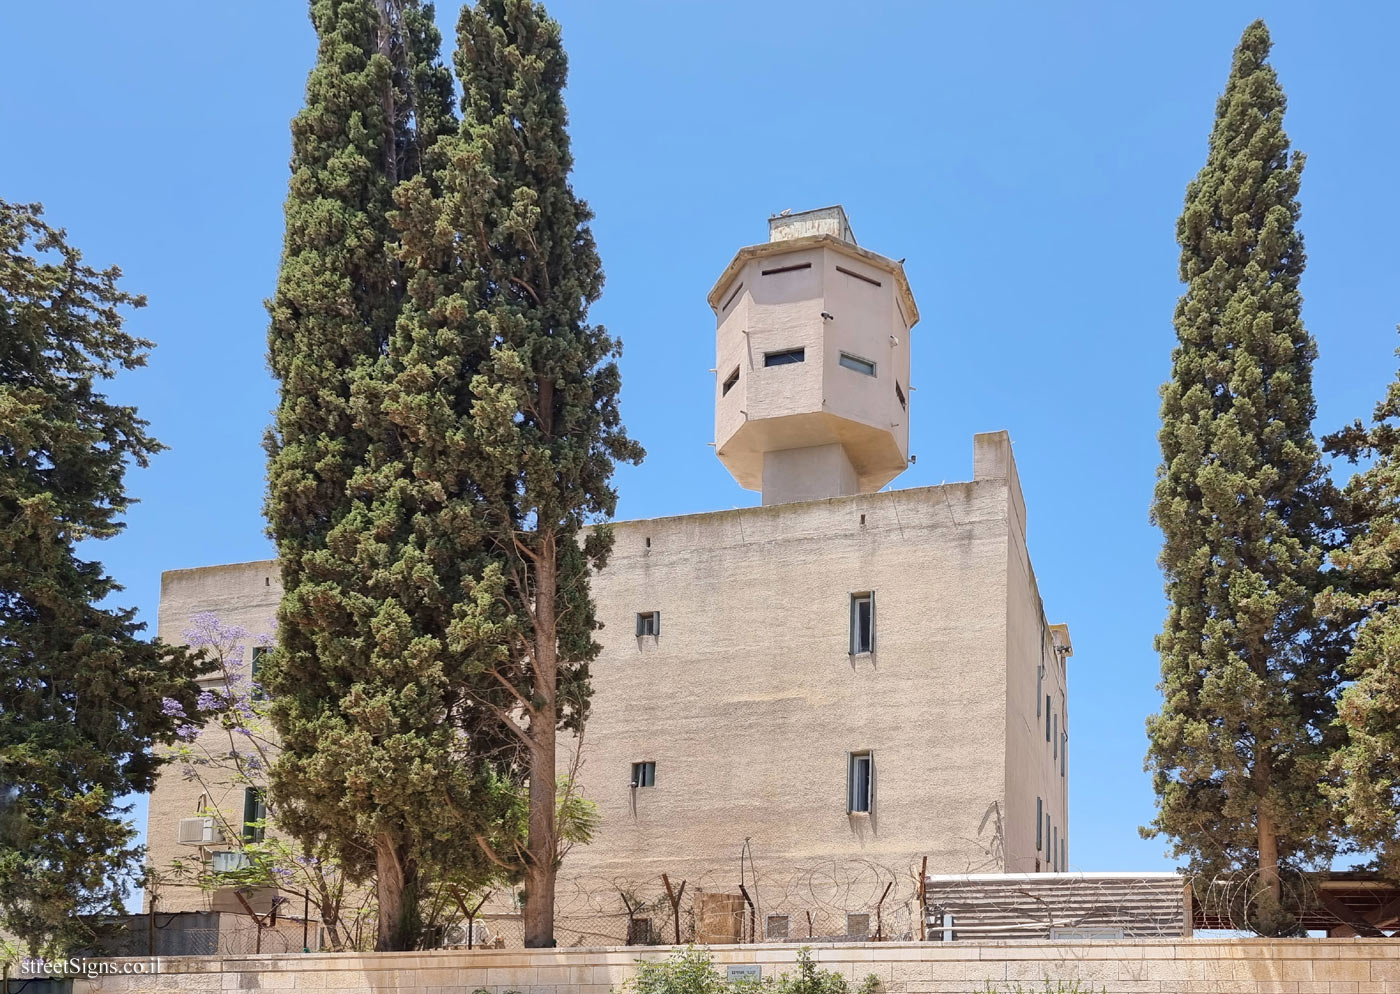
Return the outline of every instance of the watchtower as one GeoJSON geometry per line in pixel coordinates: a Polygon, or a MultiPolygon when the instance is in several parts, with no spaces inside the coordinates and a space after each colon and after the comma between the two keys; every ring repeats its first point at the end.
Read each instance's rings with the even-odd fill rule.
{"type": "Polygon", "coordinates": [[[908,465],[910,331],[920,318],[901,264],[857,245],[842,206],[770,217],[768,242],[739,249],[707,297],[717,317],[716,411],[715,442],[719,458],[743,488],[761,491],[764,505],[878,491],[908,465]]]}

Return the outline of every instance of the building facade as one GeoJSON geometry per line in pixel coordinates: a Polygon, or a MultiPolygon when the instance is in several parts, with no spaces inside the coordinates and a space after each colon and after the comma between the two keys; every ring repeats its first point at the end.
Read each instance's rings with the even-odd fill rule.
{"type": "MultiPolygon", "coordinates": [[[[910,340],[919,315],[900,264],[858,246],[840,207],[770,219],[770,241],[739,250],[708,297],[717,319],[716,452],[741,486],[763,493],[758,507],[618,523],[613,558],[593,582],[603,651],[593,666],[594,699],[578,755],[578,782],[601,816],[595,840],[568,853],[559,894],[608,892],[627,905],[659,882],[743,891],[754,930],[797,929],[780,909],[796,890],[841,890],[840,872],[819,870],[858,861],[893,871],[944,873],[1061,871],[1069,868],[1067,627],[1046,620],[1026,543],[1027,515],[1007,432],[975,436],[970,481],[910,489],[883,489],[908,463],[910,340]]],[[[163,577],[159,635],[176,643],[201,611],[255,631],[268,632],[280,593],[276,564],[271,561],[168,572],[163,577]]],[[[177,823],[204,802],[235,813],[245,801],[236,789],[221,798],[167,775],[151,798],[149,842],[155,865],[198,848],[178,841],[177,823]]]]}

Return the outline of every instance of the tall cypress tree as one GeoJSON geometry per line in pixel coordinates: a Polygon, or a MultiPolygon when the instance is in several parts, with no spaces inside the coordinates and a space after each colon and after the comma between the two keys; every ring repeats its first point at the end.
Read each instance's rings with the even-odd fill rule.
{"type": "Polygon", "coordinates": [[[151,344],[123,330],[124,309],[143,306],[145,300],[118,288],[119,269],[91,269],[60,231],[45,224],[38,206],[0,202],[0,926],[36,951],[47,947],[61,950],[84,937],[81,914],[118,913],[141,854],[119,796],[151,790],[161,762],[151,747],[172,743],[195,703],[200,661],[185,651],[144,640],[133,610],[98,605],[121,588],[97,561],[80,557],[78,543],[117,535],[130,502],[124,482],[128,461],[144,467],[161,448],[133,407],[114,404],[96,388],[119,370],[142,366],[151,344]]]}
{"type": "Polygon", "coordinates": [[[1349,481],[1342,504],[1347,525],[1346,545],[1332,553],[1333,583],[1319,598],[1319,609],[1340,622],[1358,624],[1354,643],[1343,673],[1351,681],[1341,696],[1338,719],[1348,733],[1346,743],[1335,755],[1335,766],[1342,778],[1330,794],[1339,802],[1351,838],[1363,849],[1376,854],[1380,870],[1392,879],[1400,880],[1400,734],[1400,379],[1398,375],[1375,408],[1371,427],[1357,422],[1324,440],[1328,451],[1351,460],[1372,459],[1371,465],[1349,481]]]}
{"type": "Polygon", "coordinates": [[[292,176],[286,207],[285,247],[276,295],[270,304],[269,362],[282,387],[275,425],[269,436],[268,520],[278,548],[285,594],[279,610],[279,645],[266,670],[265,683],[276,699],[271,712],[284,749],[271,777],[277,824],[306,840],[324,837],[337,846],[346,867],[377,880],[380,948],[408,948],[417,938],[417,876],[425,849],[442,830],[438,779],[449,774],[453,743],[444,716],[443,681],[404,634],[399,606],[384,599],[381,581],[382,545],[366,514],[375,495],[365,488],[365,474],[376,457],[379,411],[368,405],[402,305],[403,275],[388,218],[394,186],[421,172],[423,153],[452,122],[450,76],[440,64],[431,7],[409,0],[313,0],[310,14],[319,39],[318,60],[308,79],[306,107],[293,122],[292,176]]]}
{"type": "MultiPolygon", "coordinates": [[[[421,188],[402,192],[403,223],[422,233],[404,239],[422,253],[452,252],[461,273],[447,284],[415,283],[430,322],[419,334],[423,358],[449,362],[453,395],[442,401],[459,419],[442,438],[442,446],[459,454],[454,485],[469,481],[471,519],[455,522],[480,550],[466,583],[473,596],[459,604],[450,625],[454,640],[474,661],[473,700],[515,746],[529,790],[527,837],[523,851],[525,944],[552,946],[555,876],[562,854],[556,808],[557,732],[582,728],[589,700],[588,664],[598,651],[588,574],[605,563],[611,544],[606,527],[583,536],[584,526],[605,520],[616,510],[611,473],[617,460],[638,461],[643,453],[620,426],[618,343],[586,318],[604,279],[588,221],[592,215],[568,184],[572,162],[563,94],[568,69],[558,25],[532,0],[482,0],[460,14],[455,64],[463,91],[463,119],[459,135],[444,143],[437,200],[421,188]]],[[[399,380],[398,418],[413,416],[412,389],[441,366],[424,364],[399,380]]],[[[516,758],[503,749],[498,754],[509,768],[516,758]]]]}
{"type": "Polygon", "coordinates": [[[1325,774],[1337,661],[1312,609],[1325,550],[1328,488],[1313,435],[1312,367],[1317,349],[1301,320],[1299,281],[1305,266],[1297,197],[1303,162],[1283,131],[1285,96],[1267,59],[1272,43],[1262,20],[1245,29],[1217,109],[1205,167],[1189,185],[1176,236],[1181,247],[1180,279],[1188,285],[1176,308],[1172,376],[1162,389],[1161,465],[1151,514],[1165,535],[1161,557],[1170,611],[1156,645],[1161,657],[1163,709],[1148,721],[1151,769],[1160,808],[1148,834],[1166,835],[1194,873],[1257,873],[1253,923],[1266,932],[1292,928],[1279,909],[1282,870],[1323,863],[1334,850],[1331,812],[1317,785],[1325,774]]]}

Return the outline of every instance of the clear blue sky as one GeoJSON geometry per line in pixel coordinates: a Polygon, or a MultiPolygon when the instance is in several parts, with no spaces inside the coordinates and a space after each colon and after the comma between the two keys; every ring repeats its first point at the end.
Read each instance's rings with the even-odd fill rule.
{"type": "MultiPolygon", "coordinates": [[[[753,504],[706,447],[712,436],[713,318],[704,296],[736,247],[764,239],[770,212],[844,203],[860,243],[905,263],[924,318],[913,334],[912,450],[919,457],[898,487],[969,479],[973,432],[1010,429],[1028,502],[1031,549],[1049,615],[1073,630],[1071,863],[1081,869],[1166,868],[1163,845],[1136,837],[1152,810],[1142,719],[1158,705],[1153,637],[1163,616],[1157,533],[1146,519],[1157,454],[1157,388],[1168,372],[1177,263],[1174,228],[1185,185],[1202,163],[1216,99],[1243,26],[1265,12],[1275,40],[1274,61],[1291,101],[1286,128],[1309,158],[1302,189],[1307,324],[1321,345],[1316,375],[1320,431],[1367,413],[1394,372],[1400,260],[1393,46],[1400,33],[1400,6],[1389,4],[908,3],[555,0],[570,58],[576,191],[590,201],[609,283],[593,314],[625,342],[623,416],[651,453],[643,466],[619,471],[620,517],[647,517],[753,504]]],[[[153,624],[162,570],[271,556],[259,512],[264,483],[260,441],[275,395],[264,361],[266,315],[280,250],[291,118],[299,108],[316,44],[300,1],[209,3],[71,1],[12,5],[5,15],[7,88],[0,105],[0,198],[41,201],[95,264],[118,263],[151,303],[129,326],[159,344],[148,368],[119,380],[110,392],[138,405],[171,450],[128,480],[138,498],[125,535],[95,550],[153,624]]],[[[449,40],[457,4],[438,10],[449,40]]]]}

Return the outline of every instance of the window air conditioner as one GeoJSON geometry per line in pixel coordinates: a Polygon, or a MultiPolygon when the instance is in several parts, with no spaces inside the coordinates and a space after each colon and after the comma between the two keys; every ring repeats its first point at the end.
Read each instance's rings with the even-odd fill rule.
{"type": "Polygon", "coordinates": [[[183,845],[208,845],[222,841],[222,834],[219,829],[216,819],[212,817],[194,817],[179,819],[177,842],[183,845]]]}

